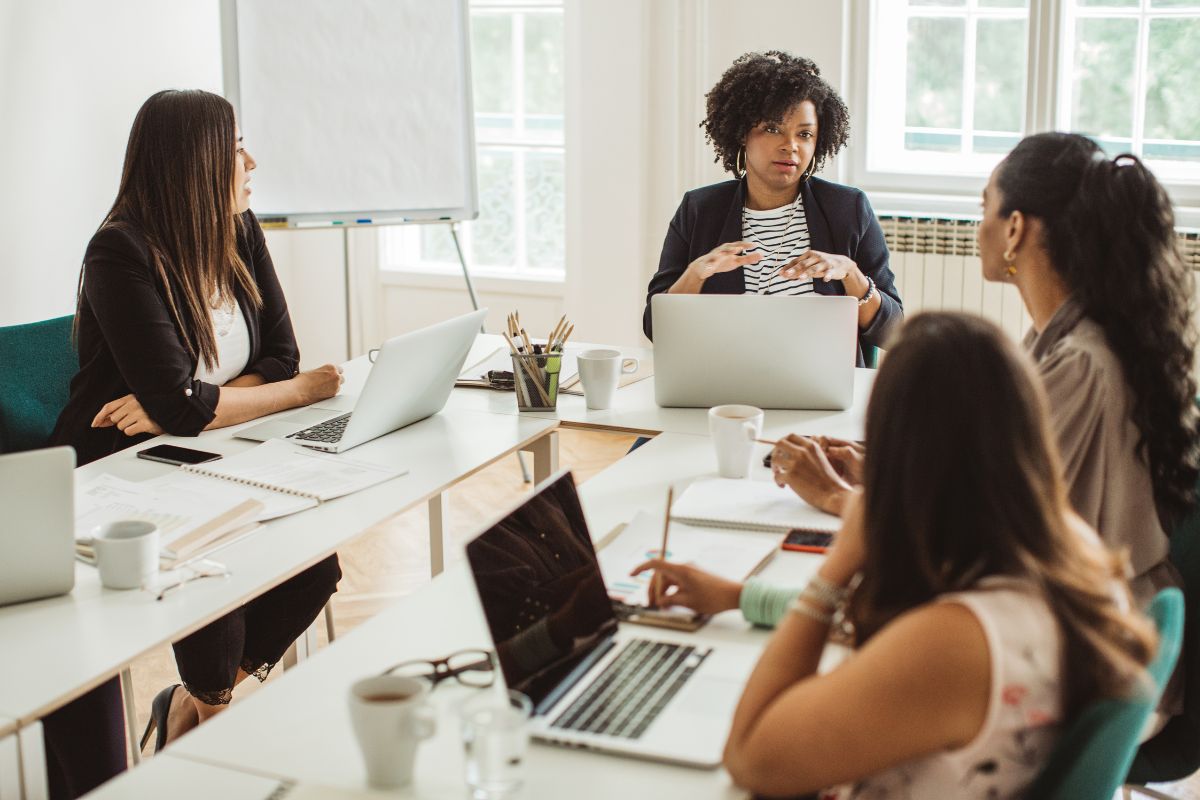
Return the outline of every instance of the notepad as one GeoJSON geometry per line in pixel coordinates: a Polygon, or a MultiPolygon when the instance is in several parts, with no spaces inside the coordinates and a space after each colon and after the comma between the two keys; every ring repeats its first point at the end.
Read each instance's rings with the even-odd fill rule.
{"type": "Polygon", "coordinates": [[[709,478],[695,481],[682,493],[672,506],[672,519],[698,525],[758,531],[783,532],[794,530],[835,533],[840,529],[842,519],[811,506],[796,495],[790,488],[776,486],[773,482],[741,479],[709,478]]]}

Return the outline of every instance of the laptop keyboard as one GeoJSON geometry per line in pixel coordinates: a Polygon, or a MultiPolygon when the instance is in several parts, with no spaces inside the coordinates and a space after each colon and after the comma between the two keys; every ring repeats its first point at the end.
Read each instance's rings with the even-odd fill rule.
{"type": "Polygon", "coordinates": [[[294,433],[287,437],[292,439],[321,442],[333,444],[340,442],[352,413],[348,413],[294,433]]]}
{"type": "Polygon", "coordinates": [[[638,739],[700,665],[711,649],[700,650],[690,646],[639,639],[629,641],[616,657],[572,704],[551,723],[551,728],[609,735],[629,739],[638,739]]]}

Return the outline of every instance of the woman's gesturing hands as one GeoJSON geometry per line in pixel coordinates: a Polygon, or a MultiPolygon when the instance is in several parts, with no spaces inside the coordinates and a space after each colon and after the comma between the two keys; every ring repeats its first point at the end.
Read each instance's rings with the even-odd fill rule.
{"type": "Polygon", "coordinates": [[[716,273],[728,272],[746,265],[759,263],[763,256],[756,243],[745,241],[736,241],[719,245],[711,251],[692,262],[687,269],[697,281],[702,282],[716,273]]]}

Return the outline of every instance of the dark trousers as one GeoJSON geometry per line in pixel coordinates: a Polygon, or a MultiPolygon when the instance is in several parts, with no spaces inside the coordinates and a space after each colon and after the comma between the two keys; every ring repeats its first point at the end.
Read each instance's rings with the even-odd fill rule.
{"type": "Polygon", "coordinates": [[[119,679],[114,678],[48,715],[42,719],[50,800],[70,800],[88,792],[126,769],[126,733],[123,703],[119,679]]]}
{"type": "Polygon", "coordinates": [[[298,574],[230,613],[177,642],[173,646],[177,667],[184,686],[190,694],[203,702],[214,705],[229,703],[238,667],[262,680],[295,640],[312,624],[336,589],[341,573],[337,556],[333,555],[298,574]]]}

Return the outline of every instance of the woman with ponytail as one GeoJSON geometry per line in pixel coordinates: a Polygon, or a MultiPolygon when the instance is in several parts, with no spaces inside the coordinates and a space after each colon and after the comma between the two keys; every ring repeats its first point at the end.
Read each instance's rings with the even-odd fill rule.
{"type": "Polygon", "coordinates": [[[1197,387],[1192,375],[1196,342],[1192,304],[1193,281],[1177,247],[1171,203],[1164,189],[1138,158],[1124,154],[1110,160],[1092,140],[1075,134],[1046,133],[1027,137],[998,165],[984,191],[979,243],[985,279],[1015,284],[1034,323],[1025,341],[1045,385],[1072,506],[1113,549],[1128,551],[1133,570],[1132,587],[1136,601],[1144,607],[1159,589],[1182,583],[1169,561],[1167,531],[1192,502],[1197,473],[1199,419],[1195,405],[1197,387]]]}

